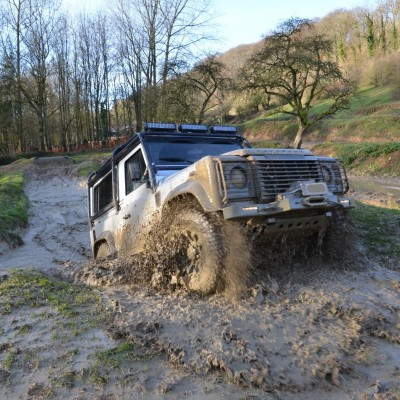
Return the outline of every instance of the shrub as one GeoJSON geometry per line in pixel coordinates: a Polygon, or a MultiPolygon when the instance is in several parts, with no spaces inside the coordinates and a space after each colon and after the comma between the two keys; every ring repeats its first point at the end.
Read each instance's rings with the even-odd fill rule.
{"type": "Polygon", "coordinates": [[[17,158],[15,156],[5,155],[4,156],[0,156],[0,165],[7,165],[17,160],[17,158]]]}

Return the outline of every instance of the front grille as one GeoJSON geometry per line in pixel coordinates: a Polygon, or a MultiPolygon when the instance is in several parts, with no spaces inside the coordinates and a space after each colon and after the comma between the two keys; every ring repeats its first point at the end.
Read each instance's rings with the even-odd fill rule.
{"type": "Polygon", "coordinates": [[[319,160],[290,159],[292,160],[258,160],[256,164],[257,176],[260,189],[261,201],[269,201],[274,199],[276,195],[284,192],[289,189],[292,182],[299,181],[306,181],[313,180],[317,182],[323,182],[323,177],[319,160]]]}

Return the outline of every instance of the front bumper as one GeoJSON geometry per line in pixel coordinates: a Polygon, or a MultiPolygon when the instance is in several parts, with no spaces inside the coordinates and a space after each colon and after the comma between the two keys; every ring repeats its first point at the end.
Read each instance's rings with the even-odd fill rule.
{"type": "Polygon", "coordinates": [[[254,204],[247,202],[242,202],[234,204],[231,204],[223,208],[224,219],[249,218],[260,217],[277,216],[280,214],[295,214],[299,216],[303,211],[306,217],[310,212],[319,212],[321,213],[335,209],[348,209],[353,207],[351,199],[339,196],[332,193],[329,193],[323,196],[301,196],[297,197],[281,195],[279,199],[273,202],[264,204],[254,204]]]}

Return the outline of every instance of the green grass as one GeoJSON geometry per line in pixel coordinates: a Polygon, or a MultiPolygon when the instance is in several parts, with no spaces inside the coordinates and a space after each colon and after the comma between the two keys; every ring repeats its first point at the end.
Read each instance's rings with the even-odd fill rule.
{"type": "Polygon", "coordinates": [[[140,355],[136,352],[133,344],[129,342],[124,342],[117,347],[101,351],[97,351],[94,355],[94,361],[91,367],[83,369],[81,373],[82,379],[99,386],[104,386],[108,381],[113,370],[118,370],[122,371],[131,365],[132,362],[148,360],[151,356],[147,355],[140,355]]]}
{"type": "MultiPolygon", "coordinates": [[[[9,314],[13,309],[24,306],[35,308],[45,306],[50,306],[55,309],[57,313],[67,318],[72,318],[78,316],[81,306],[94,305],[98,305],[100,301],[99,297],[90,289],[72,285],[68,283],[47,276],[38,272],[17,270],[12,272],[11,276],[0,283],[0,314],[9,314]],[[86,301],[84,305],[77,298],[80,299],[83,293],[86,295],[86,301]]],[[[93,313],[96,313],[96,307],[93,307],[93,313]]],[[[88,314],[86,318],[93,317],[93,315],[88,314]]],[[[98,318],[102,318],[100,313],[98,318]]]]}
{"type": "Polygon", "coordinates": [[[106,374],[102,373],[100,366],[98,362],[95,362],[92,367],[84,370],[82,376],[83,374],[83,378],[88,380],[89,382],[94,384],[100,387],[103,386],[108,382],[109,378],[106,374]]]}
{"type": "MultiPolygon", "coordinates": [[[[398,112],[400,108],[400,102],[393,88],[389,87],[371,87],[361,90],[350,98],[349,109],[343,110],[311,127],[308,133],[308,140],[322,140],[333,139],[345,141],[357,141],[361,140],[380,141],[384,140],[396,142],[400,140],[400,116],[398,112]]],[[[273,139],[287,142],[293,140],[297,127],[294,117],[281,113],[268,110],[254,118],[250,118],[239,125],[240,131],[246,136],[253,139],[261,140],[273,139]]],[[[317,101],[312,109],[311,115],[317,114],[327,109],[332,101],[328,99],[317,101]]]]}
{"type": "Polygon", "coordinates": [[[28,324],[25,324],[21,326],[18,330],[18,334],[20,335],[24,335],[28,333],[32,330],[32,326],[28,324]]]}
{"type": "Polygon", "coordinates": [[[268,140],[291,141],[293,138],[297,130],[296,124],[291,120],[276,120],[265,118],[255,118],[238,125],[239,132],[253,141],[268,140]]]}
{"type": "Polygon", "coordinates": [[[15,351],[13,348],[7,355],[4,362],[4,366],[7,371],[9,371],[11,370],[13,365],[15,362],[15,351]]]}
{"type": "Polygon", "coordinates": [[[101,164],[99,161],[93,160],[95,161],[90,161],[84,165],[80,166],[78,169],[78,173],[79,175],[84,177],[88,176],[91,172],[98,170],[100,168],[101,164]]]}
{"type": "Polygon", "coordinates": [[[12,172],[0,175],[0,240],[3,240],[12,245],[17,245],[21,243],[21,239],[16,232],[19,228],[26,226],[28,222],[28,199],[23,190],[24,182],[24,174],[20,171],[12,172]]]}
{"type": "Polygon", "coordinates": [[[394,96],[393,88],[389,87],[372,87],[372,86],[363,89],[357,92],[350,100],[350,106],[348,111],[343,111],[344,113],[349,112],[357,112],[358,109],[374,106],[380,106],[388,103],[392,101],[394,96]]]}
{"type": "Polygon", "coordinates": [[[362,173],[368,173],[372,175],[377,175],[386,174],[400,176],[400,142],[372,143],[367,142],[361,143],[339,143],[327,142],[313,147],[312,150],[317,154],[327,155],[342,159],[349,170],[353,170],[362,173]]]}
{"type": "Polygon", "coordinates": [[[113,369],[117,368],[121,368],[122,363],[127,360],[132,361],[146,360],[146,357],[138,355],[134,350],[133,344],[129,342],[125,342],[118,347],[95,353],[95,358],[98,363],[104,366],[109,367],[113,369]]]}
{"type": "Polygon", "coordinates": [[[252,143],[252,144],[254,148],[272,148],[270,149],[277,148],[287,148],[287,146],[286,146],[280,142],[276,141],[256,141],[252,143]]]}
{"type": "Polygon", "coordinates": [[[357,202],[356,206],[357,207],[351,210],[351,216],[357,221],[358,221],[365,230],[365,244],[369,255],[394,258],[400,258],[400,239],[399,235],[400,231],[400,209],[393,209],[380,207],[357,202]]]}

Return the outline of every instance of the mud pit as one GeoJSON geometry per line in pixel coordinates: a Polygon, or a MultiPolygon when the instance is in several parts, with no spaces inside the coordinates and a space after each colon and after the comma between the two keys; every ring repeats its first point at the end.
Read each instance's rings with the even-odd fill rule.
{"type": "Polygon", "coordinates": [[[77,275],[91,284],[101,281],[109,287],[103,292],[106,303],[119,305],[113,314],[114,322],[121,332],[135,342],[161,350],[166,353],[172,364],[186,371],[206,374],[215,371],[222,372],[228,381],[243,387],[258,387],[257,395],[262,397],[267,393],[274,393],[280,398],[343,398],[347,395],[356,398],[370,391],[370,386],[379,380],[381,392],[395,391],[400,379],[400,274],[372,263],[359,270],[339,270],[333,265],[321,265],[320,272],[303,270],[299,280],[295,273],[287,274],[287,282],[280,285],[272,278],[268,287],[256,287],[251,290],[251,298],[242,299],[233,303],[220,294],[204,299],[185,293],[160,294],[151,289],[133,285],[122,287],[113,283],[123,280],[118,263],[112,262],[106,270],[93,263],[77,275]]]}
{"type": "MultiPolygon", "coordinates": [[[[166,386],[169,398],[182,398],[185,394],[191,398],[336,399],[400,399],[400,272],[382,267],[364,256],[362,247],[356,248],[350,263],[322,263],[317,267],[299,263],[284,273],[270,271],[241,298],[233,300],[219,294],[204,299],[178,290],[163,292],[156,291],[149,282],[140,282],[146,277],[140,267],[127,260],[96,262],[86,261],[89,251],[86,218],[86,193],[84,187],[69,177],[68,168],[49,172],[33,171],[27,190],[32,202],[31,227],[24,238],[26,244],[13,252],[7,252],[0,257],[1,269],[17,266],[34,266],[46,269],[58,268],[77,282],[99,287],[106,308],[110,311],[113,335],[129,339],[137,348],[151,350],[162,367],[158,384],[155,374],[149,373],[151,393],[142,394],[143,398],[158,397],[160,392],[156,387],[166,386]],[[60,197],[47,196],[49,189],[60,197]],[[124,273],[128,267],[130,271],[130,281],[124,273]],[[44,209],[51,211],[46,217],[44,209]],[[36,256],[26,258],[29,253],[36,256]]],[[[107,393],[113,393],[119,398],[124,398],[116,387],[108,386],[107,393]]],[[[136,388],[125,393],[141,395],[136,388]]]]}

